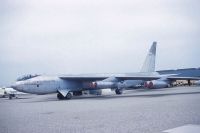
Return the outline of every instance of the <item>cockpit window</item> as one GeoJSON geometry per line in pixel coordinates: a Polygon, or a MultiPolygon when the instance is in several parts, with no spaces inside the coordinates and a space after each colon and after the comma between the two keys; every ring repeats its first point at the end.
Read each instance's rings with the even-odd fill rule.
{"type": "Polygon", "coordinates": [[[25,75],[21,77],[17,78],[17,81],[22,81],[33,78],[41,75],[34,74],[36,75],[34,75],[28,74],[30,75],[25,75]]]}

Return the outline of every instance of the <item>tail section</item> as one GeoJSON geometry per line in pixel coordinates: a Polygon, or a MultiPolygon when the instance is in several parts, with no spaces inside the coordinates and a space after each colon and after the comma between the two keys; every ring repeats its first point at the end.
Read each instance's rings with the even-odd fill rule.
{"type": "Polygon", "coordinates": [[[157,42],[153,42],[153,43],[147,55],[144,63],[142,67],[141,72],[155,72],[155,68],[156,54],[156,50],[157,42]]]}

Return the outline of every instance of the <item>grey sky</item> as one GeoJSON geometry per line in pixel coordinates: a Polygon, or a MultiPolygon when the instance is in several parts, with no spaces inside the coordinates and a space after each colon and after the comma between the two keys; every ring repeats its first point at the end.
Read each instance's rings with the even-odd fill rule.
{"type": "Polygon", "coordinates": [[[1,55],[0,60],[0,86],[9,84],[19,76],[30,73],[48,74],[97,73],[110,73],[133,72],[139,71],[149,48],[153,41],[158,41],[156,70],[165,69],[195,67],[200,67],[199,56],[200,58],[200,15],[199,0],[116,0],[51,0],[0,0],[0,51],[1,55]]]}

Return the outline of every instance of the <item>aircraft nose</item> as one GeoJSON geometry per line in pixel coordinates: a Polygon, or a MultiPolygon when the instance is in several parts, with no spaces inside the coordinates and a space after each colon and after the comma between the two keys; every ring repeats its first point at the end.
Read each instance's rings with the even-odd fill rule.
{"type": "Polygon", "coordinates": [[[17,90],[17,85],[16,84],[12,84],[10,87],[16,90],[17,90]]]}
{"type": "Polygon", "coordinates": [[[10,85],[11,88],[16,89],[17,88],[16,84],[14,84],[10,85]]]}
{"type": "Polygon", "coordinates": [[[16,83],[15,83],[11,85],[11,89],[12,88],[18,91],[22,91],[21,90],[20,84],[16,83]]]}

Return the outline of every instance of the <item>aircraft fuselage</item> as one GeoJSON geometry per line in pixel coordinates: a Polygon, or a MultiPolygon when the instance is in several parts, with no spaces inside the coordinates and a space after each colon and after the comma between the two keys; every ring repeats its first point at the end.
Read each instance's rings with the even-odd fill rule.
{"type": "Polygon", "coordinates": [[[73,81],[68,81],[58,78],[60,77],[48,76],[39,76],[27,80],[21,81],[16,82],[12,87],[17,90],[22,92],[36,94],[46,94],[55,93],[59,90],[65,89],[68,88],[71,90],[75,90],[73,89],[80,90],[77,88],[79,88],[82,86],[76,82],[76,83],[73,81]]]}

